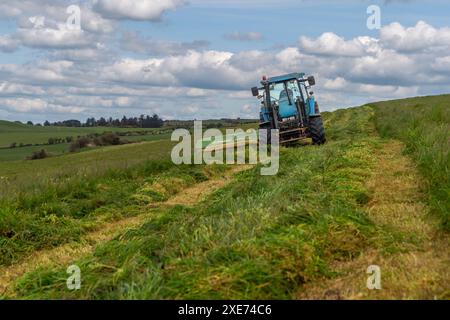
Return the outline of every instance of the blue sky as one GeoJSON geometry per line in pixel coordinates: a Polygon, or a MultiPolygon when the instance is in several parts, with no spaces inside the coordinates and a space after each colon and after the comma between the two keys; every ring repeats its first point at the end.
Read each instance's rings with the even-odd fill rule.
{"type": "Polygon", "coordinates": [[[197,119],[229,117],[258,117],[258,102],[251,97],[249,88],[257,84],[262,74],[275,75],[282,73],[302,71],[315,75],[317,80],[316,96],[325,111],[362,104],[371,101],[430,94],[448,93],[450,74],[450,31],[449,24],[450,2],[441,0],[430,1],[398,0],[369,1],[345,0],[341,1],[287,0],[268,1],[202,0],[86,0],[78,1],[28,0],[20,1],[0,0],[0,119],[42,122],[73,118],[83,120],[88,117],[131,116],[156,112],[166,118],[197,119]],[[374,4],[381,8],[381,30],[367,29],[367,7],[374,4]],[[67,7],[74,4],[80,7],[80,29],[66,31],[67,7]],[[35,24],[36,18],[44,18],[42,25],[35,24]]]}

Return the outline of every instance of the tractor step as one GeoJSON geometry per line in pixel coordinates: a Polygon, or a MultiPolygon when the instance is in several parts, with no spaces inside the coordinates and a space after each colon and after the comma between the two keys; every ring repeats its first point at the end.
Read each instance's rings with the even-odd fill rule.
{"type": "Polygon", "coordinates": [[[280,141],[280,144],[286,144],[298,141],[307,139],[307,136],[300,136],[302,137],[293,138],[288,140],[282,141],[280,141]]]}
{"type": "Polygon", "coordinates": [[[281,135],[289,133],[296,132],[298,131],[302,133],[302,134],[305,133],[306,129],[307,128],[294,128],[296,129],[285,130],[287,131],[282,131],[280,130],[279,134],[281,135]]]}

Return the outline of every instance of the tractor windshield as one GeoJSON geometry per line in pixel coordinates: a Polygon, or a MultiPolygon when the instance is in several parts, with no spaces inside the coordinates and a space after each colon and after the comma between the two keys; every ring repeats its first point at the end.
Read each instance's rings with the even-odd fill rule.
{"type": "Polygon", "coordinates": [[[296,81],[292,80],[293,81],[288,81],[284,83],[277,83],[270,86],[270,91],[271,101],[279,103],[280,100],[291,100],[291,103],[295,103],[296,100],[300,98],[301,100],[301,94],[299,90],[299,88],[296,81]],[[289,98],[288,99],[288,95],[286,92],[285,83],[289,94],[289,98]]]}

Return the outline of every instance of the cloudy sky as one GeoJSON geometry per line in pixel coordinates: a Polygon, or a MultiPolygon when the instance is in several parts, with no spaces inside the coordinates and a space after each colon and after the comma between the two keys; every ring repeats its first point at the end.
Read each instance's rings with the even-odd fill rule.
{"type": "Polygon", "coordinates": [[[304,0],[111,0],[0,0],[0,119],[40,122],[103,116],[108,117],[134,116],[155,112],[167,119],[199,119],[229,117],[258,117],[258,104],[248,88],[258,84],[262,75],[276,75],[299,71],[314,75],[317,81],[316,96],[324,111],[363,104],[369,101],[450,92],[450,2],[446,0],[425,1],[403,0],[344,0],[338,1],[304,0]],[[367,7],[374,4],[381,8],[381,29],[369,30],[367,26],[367,7]],[[79,29],[77,11],[73,4],[80,8],[79,29]]]}

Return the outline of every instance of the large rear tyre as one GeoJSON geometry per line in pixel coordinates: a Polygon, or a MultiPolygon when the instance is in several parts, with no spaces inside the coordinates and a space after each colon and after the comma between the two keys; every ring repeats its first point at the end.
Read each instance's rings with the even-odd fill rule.
{"type": "Polygon", "coordinates": [[[321,145],[325,143],[326,141],[325,132],[322,120],[320,116],[316,117],[311,117],[309,120],[309,133],[314,145],[321,145]]]}

